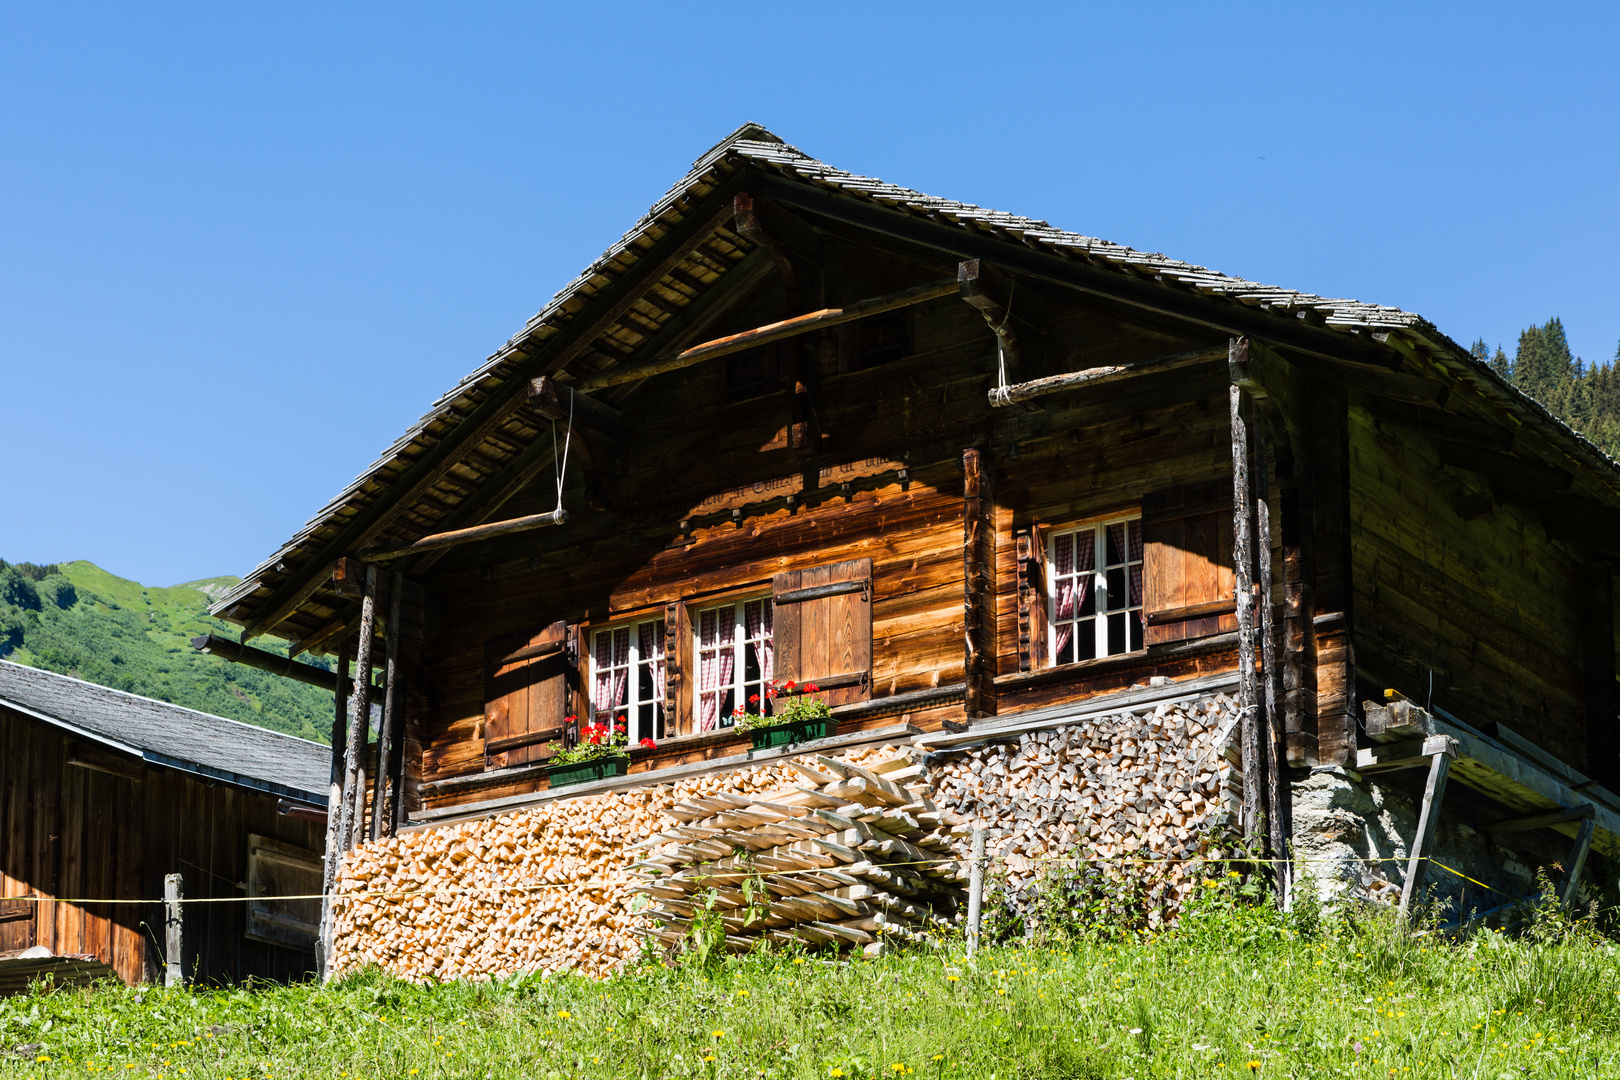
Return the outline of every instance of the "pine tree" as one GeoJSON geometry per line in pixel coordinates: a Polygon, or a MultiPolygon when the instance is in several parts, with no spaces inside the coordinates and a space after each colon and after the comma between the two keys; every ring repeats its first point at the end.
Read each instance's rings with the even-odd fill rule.
{"type": "Polygon", "coordinates": [[[1499,344],[1494,355],[1489,362],[1492,369],[1505,379],[1511,381],[1513,376],[1513,366],[1511,361],[1499,344]]]}

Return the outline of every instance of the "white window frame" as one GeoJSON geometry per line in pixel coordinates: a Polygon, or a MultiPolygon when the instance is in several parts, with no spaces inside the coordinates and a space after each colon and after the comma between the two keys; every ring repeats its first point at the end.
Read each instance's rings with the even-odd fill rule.
{"type": "Polygon", "coordinates": [[[614,719],[624,714],[630,744],[635,745],[645,738],[658,739],[661,718],[667,730],[668,718],[659,716],[665,705],[663,696],[657,692],[659,682],[657,668],[667,662],[664,652],[664,632],[657,626],[665,620],[661,616],[613,623],[590,631],[590,662],[591,714],[585,721],[594,724],[605,711],[614,719]],[[625,705],[605,707],[596,698],[599,676],[605,671],[626,670],[627,688],[625,705]],[[610,635],[622,630],[628,630],[629,642],[627,661],[625,665],[611,664],[606,670],[599,666],[597,645],[601,635],[610,635]],[[654,627],[655,655],[646,658],[641,655],[641,628],[650,624],[654,627]],[[652,670],[650,697],[643,698],[640,676],[642,669],[651,666],[652,670]],[[650,706],[648,717],[642,715],[643,706],[650,706]]]}
{"type": "Polygon", "coordinates": [[[771,593],[767,593],[735,597],[694,609],[690,620],[692,636],[693,678],[692,716],[695,731],[702,732],[702,695],[714,692],[718,698],[715,730],[733,727],[735,723],[734,709],[739,705],[750,712],[769,712],[768,701],[764,692],[769,677],[762,666],[758,682],[749,682],[746,678],[746,664],[748,645],[772,641],[774,655],[774,617],[770,629],[753,638],[747,636],[746,608],[749,603],[760,602],[765,616],[773,613],[771,593]],[[702,685],[703,658],[705,651],[720,653],[719,649],[705,650],[702,640],[703,615],[728,608],[733,608],[733,633],[730,645],[733,655],[733,668],[731,681],[706,691],[702,685]],[[733,709],[725,709],[725,692],[732,691],[733,709]],[[757,704],[747,700],[751,693],[758,693],[761,699],[757,704]]]}
{"type": "Polygon", "coordinates": [[[1133,523],[1140,530],[1143,516],[1137,513],[1051,530],[1046,538],[1047,592],[1047,666],[1059,665],[1058,573],[1056,567],[1056,548],[1059,537],[1088,533],[1093,534],[1093,568],[1088,572],[1077,569],[1070,577],[1090,573],[1088,598],[1094,598],[1093,615],[1065,620],[1082,633],[1084,619],[1091,619],[1095,650],[1092,656],[1069,661],[1076,662],[1125,655],[1139,650],[1143,646],[1132,647],[1131,618],[1134,614],[1145,641],[1145,627],[1142,621],[1145,596],[1145,542],[1141,558],[1132,560],[1129,548],[1130,527],[1133,523]],[[1107,528],[1116,525],[1126,526],[1126,543],[1122,561],[1107,563],[1107,528]],[[1109,650],[1108,625],[1110,617],[1123,612],[1126,620],[1124,648],[1114,651],[1109,650]],[[1124,605],[1109,609],[1110,593],[1107,574],[1112,570],[1124,570],[1124,605]],[[1141,566],[1144,579],[1143,598],[1135,604],[1130,603],[1130,570],[1133,565],[1141,566]]]}

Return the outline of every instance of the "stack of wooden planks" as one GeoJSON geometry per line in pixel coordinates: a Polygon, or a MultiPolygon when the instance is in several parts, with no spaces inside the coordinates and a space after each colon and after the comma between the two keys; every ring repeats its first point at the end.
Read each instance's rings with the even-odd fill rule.
{"type": "Polygon", "coordinates": [[[1183,861],[1198,856],[1232,829],[1241,798],[1242,777],[1235,764],[1238,705],[1232,697],[1220,695],[1090,718],[1077,723],[976,744],[936,757],[930,780],[939,807],[988,832],[988,852],[1006,872],[1005,895],[1014,906],[1033,901],[1043,877],[1064,860],[1083,859],[1109,873],[1146,879],[1155,905],[1154,922],[1173,915],[1207,867],[1183,861]]]}
{"type": "Polygon", "coordinates": [[[683,800],[664,811],[681,823],[640,845],[646,852],[635,866],[645,877],[634,889],[649,898],[648,913],[656,922],[643,932],[668,946],[682,941],[706,920],[723,931],[726,948],[741,953],[762,941],[882,951],[886,943],[913,940],[950,927],[961,903],[966,872],[951,843],[954,816],[936,806],[923,778],[924,766],[903,755],[863,765],[822,756],[792,762],[799,782],[755,797],[721,794],[683,800]]]}

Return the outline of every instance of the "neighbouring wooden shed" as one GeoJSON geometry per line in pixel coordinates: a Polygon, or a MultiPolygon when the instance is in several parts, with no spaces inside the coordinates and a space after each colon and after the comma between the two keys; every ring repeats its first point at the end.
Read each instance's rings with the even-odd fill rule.
{"type": "Polygon", "coordinates": [[[55,956],[99,960],[129,984],[153,979],[164,965],[164,876],[182,874],[186,897],[182,969],[187,979],[226,984],[252,976],[286,981],[312,971],[319,900],[287,902],[251,898],[319,893],[330,749],[307,740],[0,660],[0,959],[42,947],[55,956]]]}

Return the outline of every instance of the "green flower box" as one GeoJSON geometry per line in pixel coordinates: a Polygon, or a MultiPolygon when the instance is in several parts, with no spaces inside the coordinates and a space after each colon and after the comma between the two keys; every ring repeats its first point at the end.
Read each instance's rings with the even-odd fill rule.
{"type": "Polygon", "coordinates": [[[585,761],[559,765],[546,765],[550,787],[555,788],[627,775],[629,758],[621,756],[606,756],[585,761]]]}
{"type": "Polygon", "coordinates": [[[836,733],[837,721],[830,717],[820,717],[754,728],[749,730],[753,750],[766,749],[829,737],[836,733]]]}

